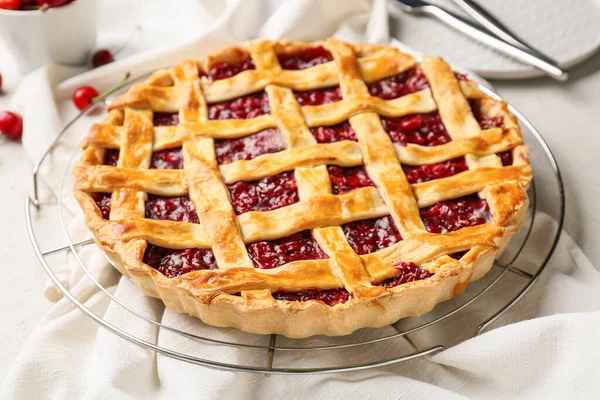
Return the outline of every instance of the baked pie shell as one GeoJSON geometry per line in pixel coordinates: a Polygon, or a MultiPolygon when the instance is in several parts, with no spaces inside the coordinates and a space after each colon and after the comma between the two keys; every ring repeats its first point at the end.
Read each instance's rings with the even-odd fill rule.
{"type": "MultiPolygon", "coordinates": [[[[528,204],[527,200],[520,204],[520,211],[514,217],[511,224],[505,228],[502,236],[496,239],[497,248],[473,248],[459,261],[460,267],[456,268],[457,261],[448,257],[441,262],[433,276],[427,279],[407,283],[390,289],[382,297],[362,299],[352,298],[345,303],[331,307],[319,301],[313,300],[301,302],[276,300],[271,297],[246,297],[224,293],[203,293],[181,277],[169,279],[153,268],[141,262],[145,246],[141,240],[125,243],[118,242],[113,245],[102,242],[93,226],[102,218],[89,196],[81,192],[75,192],[76,198],[84,209],[87,222],[96,243],[119,272],[132,280],[137,287],[149,296],[161,299],[168,308],[177,312],[190,314],[213,326],[235,328],[245,332],[257,334],[279,334],[292,338],[304,338],[316,335],[341,336],[348,335],[361,328],[377,328],[392,324],[403,318],[419,316],[431,311],[437,304],[461,294],[469,283],[485,276],[524,221],[528,204]],[[444,268],[444,263],[449,264],[454,268],[444,268]]],[[[191,279],[196,272],[191,272],[185,276],[191,279]]]]}
{"type": "MultiPolygon", "coordinates": [[[[81,174],[75,166],[76,185],[74,195],[82,208],[88,225],[96,243],[120,272],[131,279],[146,295],[162,299],[167,308],[197,317],[207,324],[219,327],[232,327],[246,332],[258,334],[280,334],[292,338],[303,338],[315,335],[337,336],[350,334],[360,328],[374,328],[392,324],[403,318],[422,315],[433,309],[435,305],[460,294],[470,282],[481,278],[487,273],[525,219],[528,201],[525,191],[531,178],[528,156],[515,118],[508,111],[505,102],[493,100],[481,94],[479,98],[487,111],[494,115],[502,115],[510,126],[509,133],[519,140],[516,147],[512,147],[515,168],[519,168],[518,179],[486,186],[482,191],[490,206],[494,220],[489,229],[481,234],[486,245],[475,245],[459,261],[447,255],[438,256],[422,265],[434,273],[430,278],[407,283],[385,290],[380,290],[373,296],[352,296],[346,303],[329,306],[317,300],[299,301],[274,300],[270,289],[241,291],[237,293],[226,293],[220,290],[204,289],[194,283],[204,275],[205,271],[197,271],[173,278],[169,278],[142,262],[147,241],[141,239],[118,240],[118,236],[124,228],[122,222],[104,220],[85,184],[81,184],[81,174]]],[[[100,131],[94,126],[84,144],[84,154],[78,166],[90,164],[98,147],[93,144],[100,131]]],[[[139,91],[130,93],[129,103],[117,101],[113,107],[128,106],[143,108],[148,106],[148,100],[139,91]]],[[[240,57],[246,51],[244,47],[234,46],[231,50],[225,49],[208,60],[217,60],[240,57]]],[[[178,72],[171,75],[158,71],[150,80],[164,86],[171,85],[178,72]]],[[[272,45],[289,53],[307,46],[285,41],[272,45]]],[[[367,56],[382,47],[369,45],[355,45],[356,54],[367,56]]],[[[421,152],[404,155],[418,165],[421,152]]],[[[435,148],[427,148],[428,157],[442,157],[435,148]]],[[[485,145],[480,142],[473,141],[473,150],[485,145]]],[[[361,66],[366,73],[368,66],[361,66]]],[[[421,246],[430,246],[426,241],[421,246]]],[[[354,110],[352,115],[362,112],[354,110]]],[[[386,69],[395,67],[387,64],[386,69]]],[[[377,99],[373,104],[382,103],[377,99]]],[[[337,47],[338,42],[330,42],[337,47]]],[[[288,287],[293,287],[291,279],[288,287]]],[[[461,88],[469,90],[468,85],[461,88]]]]}

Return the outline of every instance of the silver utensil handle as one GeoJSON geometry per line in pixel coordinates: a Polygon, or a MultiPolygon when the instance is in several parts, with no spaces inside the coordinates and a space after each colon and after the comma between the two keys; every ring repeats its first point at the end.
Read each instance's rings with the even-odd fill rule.
{"type": "Polygon", "coordinates": [[[508,43],[526,50],[558,68],[560,68],[557,62],[550,57],[533,48],[518,37],[492,15],[474,1],[472,0],[453,0],[455,4],[456,4],[471,17],[489,31],[508,43]]]}
{"type": "Polygon", "coordinates": [[[518,60],[538,68],[559,81],[564,81],[568,78],[568,74],[560,68],[528,51],[514,46],[492,35],[483,29],[471,24],[466,23],[441,8],[434,6],[427,6],[423,11],[437,18],[451,27],[493,48],[518,60]]]}

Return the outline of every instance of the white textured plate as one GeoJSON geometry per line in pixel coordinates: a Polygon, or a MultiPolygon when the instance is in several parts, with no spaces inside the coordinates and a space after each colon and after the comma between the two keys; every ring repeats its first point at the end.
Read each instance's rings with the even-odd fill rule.
{"type": "MultiPolygon", "coordinates": [[[[563,66],[568,68],[588,58],[600,47],[600,0],[476,0],[513,32],[528,44],[555,59],[563,66]]],[[[474,71],[487,78],[505,79],[526,78],[545,75],[538,70],[521,63],[477,42],[447,26],[433,17],[407,14],[401,11],[396,4],[396,0],[390,0],[390,14],[398,20],[392,22],[392,35],[401,42],[410,47],[428,54],[438,55],[474,71]]],[[[429,0],[430,3],[438,5],[467,17],[451,0],[429,0]]]]}

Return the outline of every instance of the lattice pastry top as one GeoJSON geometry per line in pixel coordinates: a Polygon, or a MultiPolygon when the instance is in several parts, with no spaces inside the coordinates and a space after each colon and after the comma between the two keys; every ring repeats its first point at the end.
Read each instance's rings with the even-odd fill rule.
{"type": "Polygon", "coordinates": [[[84,143],[82,158],[74,168],[75,193],[96,241],[122,273],[131,278],[146,294],[161,298],[169,308],[197,316],[210,325],[235,327],[248,332],[283,334],[292,338],[318,334],[343,335],[363,327],[378,327],[431,310],[434,305],[460,293],[469,282],[484,275],[521,224],[529,203],[525,191],[532,177],[519,126],[504,103],[485,96],[468,77],[453,72],[441,58],[425,57],[422,63],[394,48],[367,44],[352,45],[331,39],[313,43],[258,41],[225,49],[202,60],[190,60],[154,74],[144,83],[136,85],[110,105],[107,119],[92,126],[84,143]]]}

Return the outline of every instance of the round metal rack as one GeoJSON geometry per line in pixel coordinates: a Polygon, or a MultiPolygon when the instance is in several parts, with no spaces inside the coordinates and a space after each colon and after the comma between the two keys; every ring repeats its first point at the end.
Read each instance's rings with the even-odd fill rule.
{"type": "MultiPolygon", "coordinates": [[[[208,327],[198,320],[182,315],[173,318],[190,318],[185,329],[143,311],[118,294],[113,288],[103,286],[102,281],[78,255],[81,248],[95,245],[90,235],[78,237],[66,228],[80,210],[73,206],[71,168],[79,154],[78,145],[91,122],[104,116],[98,112],[98,103],[109,104],[112,99],[145,76],[127,82],[83,111],[64,128],[49,147],[33,171],[33,196],[25,199],[26,224],[33,248],[47,274],[62,293],[89,317],[111,332],[142,347],[172,358],[195,364],[222,369],[270,374],[297,374],[328,373],[358,370],[389,365],[434,353],[447,348],[449,344],[435,341],[425,346],[415,345],[411,335],[428,335],[435,338],[442,325],[470,313],[484,297],[505,299],[494,307],[481,306],[486,311],[469,336],[455,335],[458,342],[480,334],[515,305],[539,278],[553,253],[559,238],[564,218],[564,190],[558,166],[550,150],[538,132],[526,118],[511,105],[510,110],[518,119],[522,127],[525,141],[529,148],[534,179],[528,193],[531,203],[524,225],[491,270],[484,278],[470,284],[464,293],[439,305],[427,315],[403,320],[393,326],[377,329],[364,329],[345,337],[321,337],[305,339],[291,339],[274,335],[252,335],[233,330],[208,327]],[[101,296],[106,296],[111,306],[134,317],[137,324],[156,330],[163,336],[175,338],[179,345],[175,348],[170,340],[150,340],[127,324],[127,318],[109,318],[92,309],[76,292],[62,284],[56,272],[65,263],[64,252],[70,252],[89,283],[97,287],[101,296]],[[44,176],[59,185],[54,197],[48,201],[41,201],[39,176],[45,168],[44,176]],[[534,241],[532,233],[539,229],[539,213],[545,213],[556,221],[550,230],[544,225],[545,241],[534,241]],[[70,157],[55,157],[54,153],[60,146],[62,155],[68,147],[70,157]],[[512,279],[509,292],[506,287],[500,288],[510,275],[512,279]],[[214,351],[218,347],[226,347],[228,351],[214,351]],[[93,107],[97,111],[90,117],[93,107]]],[[[479,87],[490,96],[500,98],[488,88],[479,87]]]]}

